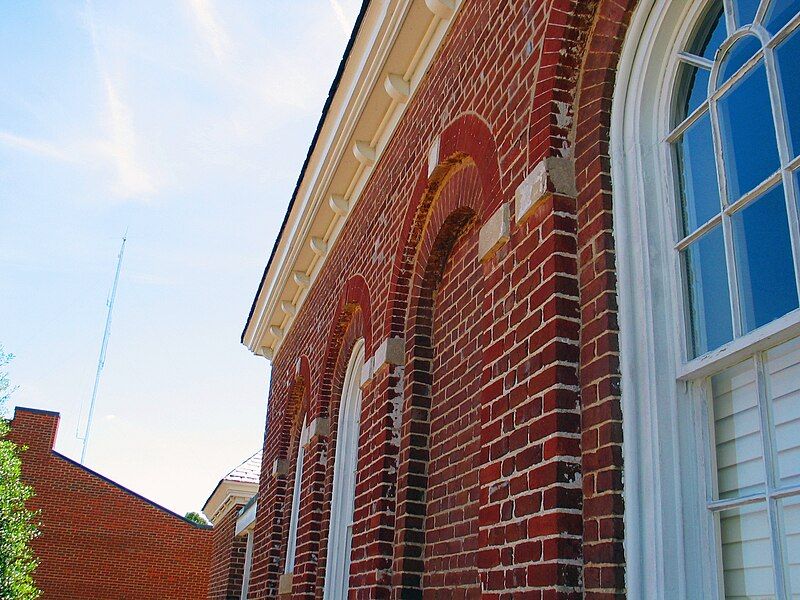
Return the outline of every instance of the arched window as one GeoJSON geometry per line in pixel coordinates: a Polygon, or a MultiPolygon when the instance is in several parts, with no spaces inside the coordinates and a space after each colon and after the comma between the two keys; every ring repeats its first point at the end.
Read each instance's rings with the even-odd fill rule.
{"type": "Polygon", "coordinates": [[[622,384],[626,455],[626,531],[633,598],[648,588],[668,591],[667,597],[800,598],[800,254],[800,0],[646,0],[640,4],[625,46],[613,109],[612,139],[620,282],[622,384]]]}
{"type": "Polygon", "coordinates": [[[304,417],[302,428],[298,440],[296,452],[295,469],[290,518],[290,525],[287,546],[287,551],[285,569],[286,574],[293,573],[295,565],[296,557],[297,538],[300,504],[301,500],[303,471],[305,452],[305,447],[308,443],[309,439],[309,430],[304,417]]]}
{"type": "Polygon", "coordinates": [[[358,441],[360,429],[361,395],[361,379],[365,358],[364,340],[360,339],[355,345],[346,371],[339,409],[334,466],[333,486],[324,593],[325,600],[345,600],[348,594],[356,479],[358,452],[358,441]]]}

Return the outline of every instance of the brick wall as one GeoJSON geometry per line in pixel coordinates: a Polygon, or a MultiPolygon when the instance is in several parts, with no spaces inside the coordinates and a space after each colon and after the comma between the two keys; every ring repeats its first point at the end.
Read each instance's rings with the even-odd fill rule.
{"type": "Polygon", "coordinates": [[[241,596],[245,563],[247,539],[245,535],[235,537],[236,524],[239,511],[245,505],[241,503],[231,505],[222,519],[215,523],[212,533],[212,543],[209,575],[209,600],[240,600],[241,596]]]}
{"type": "Polygon", "coordinates": [[[204,600],[208,592],[208,569],[211,545],[211,531],[194,525],[53,451],[59,419],[56,413],[17,408],[11,426],[10,440],[28,447],[23,456],[23,478],[36,492],[28,507],[40,511],[41,536],[34,541],[34,550],[40,562],[34,580],[43,591],[43,600],[204,600]]]}
{"type": "MultiPolygon", "coordinates": [[[[607,598],[624,596],[622,468],[614,254],[608,136],[615,67],[634,1],[606,0],[467,0],[356,205],[273,363],[269,427],[265,434],[264,469],[286,454],[297,413],[297,388],[302,387],[308,418],[329,418],[330,433],[313,439],[304,486],[294,597],[320,598],[324,579],[332,465],[336,452],[336,420],[342,370],[355,339],[364,336],[368,358],[390,337],[405,340],[405,361],[381,365],[364,387],[351,574],[351,598],[481,597],[493,599],[607,598]],[[509,241],[483,262],[478,262],[477,233],[502,205],[512,205],[518,185],[547,156],[575,160],[577,195],[551,192],[520,223],[512,218],[509,241]],[[428,174],[428,148],[439,138],[441,163],[428,174]]],[[[288,476],[270,478],[265,470],[259,505],[251,598],[275,598],[286,529],[283,517],[288,476]]]]}

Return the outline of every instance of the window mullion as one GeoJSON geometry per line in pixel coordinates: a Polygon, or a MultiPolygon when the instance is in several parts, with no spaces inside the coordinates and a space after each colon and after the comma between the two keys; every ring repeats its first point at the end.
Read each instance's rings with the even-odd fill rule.
{"type": "Polygon", "coordinates": [[[740,300],[738,290],[738,275],[736,267],[731,217],[727,215],[723,214],[722,219],[722,226],[726,258],[729,293],[733,322],[733,335],[734,339],[740,337],[743,331],[740,306],[740,300]]]}
{"type": "Polygon", "coordinates": [[[767,507],[771,536],[771,544],[776,593],[779,600],[787,600],[787,582],[785,570],[785,552],[782,537],[778,501],[772,495],[777,486],[777,464],[776,449],[773,432],[773,422],[769,400],[768,380],[765,371],[763,354],[757,353],[754,358],[757,382],[758,405],[761,425],[763,454],[766,477],[765,481],[768,498],[767,507]]]}
{"type": "Polygon", "coordinates": [[[729,36],[735,32],[737,28],[735,21],[735,13],[733,4],[734,0],[723,0],[724,9],[727,32],[729,36]]]}
{"type": "Polygon", "coordinates": [[[768,8],[770,4],[770,0],[761,0],[754,19],[754,23],[758,23],[758,24],[762,23],[765,17],[768,8]]]}
{"type": "MultiPolygon", "coordinates": [[[[730,217],[723,214],[722,219],[722,226],[727,268],[728,283],[733,323],[733,335],[734,339],[742,335],[742,329],[738,285],[731,221],[730,217]]],[[[722,208],[724,210],[728,203],[727,198],[727,184],[725,176],[725,167],[722,150],[721,130],[719,124],[717,102],[712,99],[709,104],[715,159],[717,170],[717,179],[722,208]]]]}

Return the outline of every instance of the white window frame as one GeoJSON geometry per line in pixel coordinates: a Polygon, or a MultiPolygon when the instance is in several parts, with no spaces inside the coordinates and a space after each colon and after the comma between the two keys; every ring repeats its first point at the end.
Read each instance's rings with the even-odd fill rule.
{"type": "Polygon", "coordinates": [[[252,570],[253,548],[253,531],[251,528],[247,533],[245,560],[242,585],[242,589],[240,597],[240,600],[247,600],[249,591],[249,586],[252,570]]]}
{"type": "Polygon", "coordinates": [[[354,512],[358,443],[360,428],[361,398],[361,378],[365,360],[365,345],[363,339],[359,339],[354,346],[347,366],[339,409],[336,446],[334,460],[334,469],[325,581],[323,597],[326,600],[345,600],[348,594],[354,512]]]}
{"type": "Polygon", "coordinates": [[[305,454],[305,447],[308,443],[309,431],[305,418],[304,418],[300,434],[298,441],[295,464],[295,470],[290,518],[290,524],[287,545],[286,559],[284,573],[289,574],[293,573],[296,561],[297,538],[300,506],[301,502],[303,470],[305,454]]]}
{"type": "Polygon", "coordinates": [[[685,46],[706,2],[677,0],[640,0],[632,19],[620,59],[612,108],[611,147],[615,234],[617,251],[625,474],[625,537],[628,597],[654,599],[719,597],[716,551],[697,552],[697,548],[716,549],[715,532],[707,513],[710,436],[706,403],[706,377],[800,333],[800,317],[797,310],[696,359],[687,362],[687,332],[679,253],[675,251],[676,240],[680,239],[672,150],[664,134],[671,129],[673,92],[678,71],[678,49],[685,46]]]}

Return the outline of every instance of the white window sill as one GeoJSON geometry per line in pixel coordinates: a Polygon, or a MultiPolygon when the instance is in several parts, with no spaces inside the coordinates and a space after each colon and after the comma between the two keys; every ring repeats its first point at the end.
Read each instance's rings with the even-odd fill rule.
{"type": "Polygon", "coordinates": [[[677,370],[677,380],[682,381],[688,381],[700,379],[710,376],[717,372],[741,362],[757,352],[763,351],[800,335],[800,309],[796,309],[786,315],[759,328],[723,346],[679,366],[677,370]]]}

